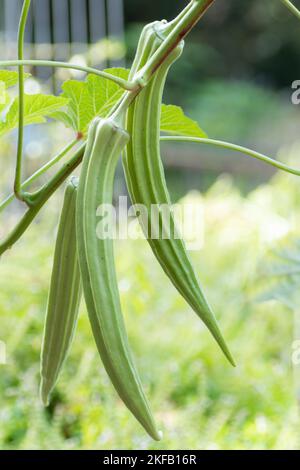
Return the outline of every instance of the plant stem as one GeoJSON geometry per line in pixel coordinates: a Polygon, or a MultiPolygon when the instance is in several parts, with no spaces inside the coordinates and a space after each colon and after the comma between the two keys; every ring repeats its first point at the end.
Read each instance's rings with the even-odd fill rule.
{"type": "Polygon", "coordinates": [[[36,193],[33,206],[29,208],[25,214],[3,242],[0,245],[0,256],[14,245],[20,238],[29,226],[43,206],[63,182],[74,170],[81,162],[84,154],[85,144],[82,144],[69,161],[63,165],[61,169],[43,186],[41,190],[36,193]]]}
{"type": "Polygon", "coordinates": [[[281,2],[297,17],[300,21],[300,12],[297,8],[291,1],[287,0],[281,0],[281,2]]]}
{"type": "Polygon", "coordinates": [[[166,34],[166,38],[144,67],[140,72],[142,80],[148,83],[151,77],[169,55],[194,27],[215,0],[192,0],[185,10],[186,12],[183,16],[181,12],[171,23],[167,24],[165,32],[166,34]]]}
{"type": "MultiPolygon", "coordinates": [[[[15,174],[14,189],[15,194],[17,198],[26,202],[26,198],[24,194],[21,189],[22,167],[23,138],[24,136],[24,71],[23,66],[20,65],[18,68],[19,80],[19,96],[18,109],[19,113],[18,120],[18,133],[17,154],[15,174]]],[[[23,59],[24,51],[24,39],[26,23],[31,2],[31,0],[24,0],[19,26],[18,35],[18,57],[21,61],[23,59]]]]}
{"type": "Polygon", "coordinates": [[[122,97],[112,110],[113,115],[120,114],[121,109],[128,108],[142,89],[147,85],[156,71],[171,53],[193,28],[215,0],[191,0],[187,6],[178,14],[176,18],[167,24],[164,32],[165,38],[162,43],[148,61],[146,65],[133,77],[132,83],[136,84],[136,87],[122,97]]]}
{"type": "Polygon", "coordinates": [[[274,159],[265,155],[245,147],[230,143],[218,140],[202,138],[193,137],[177,136],[161,136],[161,141],[170,141],[190,143],[196,143],[213,146],[220,147],[220,148],[232,150],[236,152],[242,153],[251,157],[259,160],[276,168],[297,176],[300,176],[300,169],[296,169],[274,159]]]}
{"type": "MultiPolygon", "coordinates": [[[[58,154],[50,160],[33,174],[21,185],[21,189],[23,190],[47,171],[57,163],[78,143],[78,138],[70,143],[58,154]]],[[[0,204],[0,212],[4,210],[13,200],[16,194],[12,193],[0,204]]]]}
{"type": "Polygon", "coordinates": [[[136,89],[136,83],[125,80],[120,77],[115,76],[107,72],[101,71],[95,68],[65,62],[46,60],[7,60],[5,61],[0,61],[0,67],[21,66],[29,66],[54,67],[61,68],[78,70],[89,74],[93,74],[114,82],[122,88],[130,91],[136,89]]]}

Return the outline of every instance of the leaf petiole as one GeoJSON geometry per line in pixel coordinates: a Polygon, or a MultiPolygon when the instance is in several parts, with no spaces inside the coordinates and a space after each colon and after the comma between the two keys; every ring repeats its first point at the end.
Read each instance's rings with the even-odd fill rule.
{"type": "Polygon", "coordinates": [[[220,148],[232,150],[236,152],[242,153],[272,166],[278,169],[297,176],[300,176],[300,169],[296,169],[274,159],[263,154],[242,146],[223,141],[211,139],[194,137],[176,136],[161,136],[160,141],[170,141],[190,143],[195,143],[213,146],[220,147],[220,148]]]}
{"type": "Polygon", "coordinates": [[[8,60],[4,61],[0,61],[0,67],[28,66],[51,67],[70,69],[72,69],[84,72],[88,74],[93,74],[99,76],[103,78],[111,81],[115,83],[125,90],[133,91],[138,88],[138,84],[134,81],[128,81],[120,77],[115,76],[107,72],[102,71],[95,68],[81,65],[64,62],[48,60],[8,60]]]}

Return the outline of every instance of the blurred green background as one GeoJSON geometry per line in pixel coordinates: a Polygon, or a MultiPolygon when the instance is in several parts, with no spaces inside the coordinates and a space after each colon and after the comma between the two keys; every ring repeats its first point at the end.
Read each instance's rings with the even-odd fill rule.
{"type": "MultiPolygon", "coordinates": [[[[2,257],[0,265],[0,303],[1,323],[0,338],[7,346],[7,364],[0,367],[0,449],[298,449],[300,445],[298,408],[291,356],[295,321],[292,313],[277,302],[260,303],[256,298],[269,282],[263,275],[269,251],[292,237],[299,236],[300,185],[296,177],[275,173],[267,167],[241,156],[193,145],[163,145],[163,153],[167,177],[174,202],[202,203],[204,213],[204,247],[191,256],[238,364],[235,370],[227,364],[205,328],[169,283],[144,240],[116,241],[116,260],[121,297],[130,341],[146,389],[165,438],[158,444],[149,439],[117,397],[99,360],[83,304],[75,341],[49,408],[44,410],[38,398],[39,376],[39,357],[59,207],[62,199],[62,190],[58,192],[43,210],[24,238],[8,253],[2,257]]],[[[299,108],[290,102],[291,83],[300,77],[300,24],[277,0],[256,1],[250,2],[217,2],[188,39],[183,57],[171,71],[164,102],[182,105],[187,114],[197,120],[210,136],[246,145],[300,167],[299,108]]],[[[185,2],[159,1],[145,2],[125,0],[126,41],[126,60],[129,65],[142,26],[145,22],[172,17],[185,2]]],[[[25,150],[27,157],[26,172],[30,174],[68,140],[70,135],[63,127],[53,124],[27,129],[25,150]]],[[[15,134],[1,140],[0,155],[1,162],[0,192],[3,197],[10,191],[15,151],[15,134]]],[[[22,213],[22,207],[15,203],[0,216],[0,234],[4,235],[22,213]]],[[[116,197],[124,192],[124,178],[120,170],[116,183],[116,197]]]]}

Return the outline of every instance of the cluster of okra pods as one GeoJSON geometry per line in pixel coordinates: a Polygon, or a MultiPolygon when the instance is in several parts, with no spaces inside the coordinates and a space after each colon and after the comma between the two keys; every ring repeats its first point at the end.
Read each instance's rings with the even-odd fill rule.
{"type": "MultiPolygon", "coordinates": [[[[122,314],[114,263],[113,242],[110,238],[99,239],[96,235],[98,220],[96,216],[97,207],[102,204],[112,204],[115,168],[121,154],[129,194],[134,204],[143,204],[148,210],[149,220],[139,219],[155,256],[171,281],[197,314],[205,323],[230,361],[233,360],[222,336],[214,316],[206,300],[181,238],[151,238],[151,205],[171,204],[160,155],[160,137],[159,124],[162,96],[167,73],[170,67],[181,54],[184,45],[181,41],[163,62],[150,81],[136,96],[129,107],[124,106],[130,92],[108,118],[96,118],[90,126],[79,180],[72,178],[66,190],[64,204],[58,233],[42,354],[42,379],[41,390],[43,401],[47,403],[49,395],[57,379],[60,368],[73,336],[82,289],[98,350],[105,368],[118,394],[133,414],[154,439],[161,439],[155,423],[130,351],[122,314]]],[[[136,57],[131,70],[132,79],[140,71],[161,45],[165,28],[169,25],[164,22],[155,22],[144,29],[141,36],[136,57]]],[[[172,232],[176,231],[174,218],[171,216],[172,232]]]]}

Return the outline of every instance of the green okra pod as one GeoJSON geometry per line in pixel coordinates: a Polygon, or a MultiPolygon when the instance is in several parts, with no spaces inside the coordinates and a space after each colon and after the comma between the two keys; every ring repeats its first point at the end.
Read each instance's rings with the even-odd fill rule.
{"type": "Polygon", "coordinates": [[[73,177],[66,188],[56,241],[52,274],[50,287],[41,356],[41,396],[43,403],[47,406],[50,394],[56,384],[59,374],[72,342],[77,322],[79,306],[82,292],[77,252],[75,215],[78,179],[73,177]]]}
{"type": "MultiPolygon", "coordinates": [[[[158,208],[159,217],[159,226],[164,227],[163,215],[159,209],[161,205],[170,206],[171,202],[166,183],[165,176],[160,154],[160,119],[162,96],[166,79],[170,66],[175,62],[182,52],[183,44],[182,42],[161,65],[150,82],[139,94],[127,112],[126,127],[131,136],[123,157],[123,164],[128,188],[133,204],[141,204],[147,208],[148,220],[139,219],[149,243],[156,257],[167,275],[180,293],[204,322],[209,329],[229,361],[234,364],[232,357],[221,333],[214,315],[203,292],[187,252],[183,241],[178,234],[174,218],[170,210],[169,217],[170,222],[169,230],[170,236],[166,238],[160,237],[155,238],[151,236],[151,207],[158,208]]],[[[167,26],[165,22],[157,22],[147,26],[142,34],[138,50],[138,55],[133,65],[131,73],[133,75],[140,71],[141,77],[144,65],[161,43],[164,30],[167,26]]]]}
{"type": "Polygon", "coordinates": [[[136,368],[130,351],[121,308],[114,262],[113,243],[111,237],[99,237],[99,211],[103,205],[112,204],[114,176],[117,162],[120,155],[128,141],[129,136],[113,119],[108,119],[97,119],[92,123],[89,133],[87,147],[84,157],[79,186],[76,215],[77,225],[78,251],[84,294],[90,321],[98,350],[105,368],[116,390],[123,401],[136,418],[153,438],[157,440],[161,438],[160,434],[157,430],[136,368]]]}

